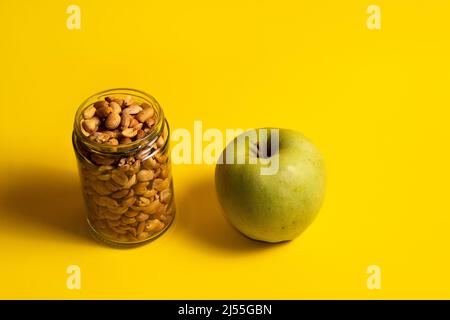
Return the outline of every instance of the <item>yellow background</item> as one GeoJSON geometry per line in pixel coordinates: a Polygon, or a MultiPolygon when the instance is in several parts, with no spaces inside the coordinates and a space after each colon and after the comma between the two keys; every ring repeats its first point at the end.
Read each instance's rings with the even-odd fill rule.
{"type": "Polygon", "coordinates": [[[0,160],[0,298],[290,298],[369,298],[450,298],[449,254],[450,224],[448,194],[449,168],[449,33],[448,14],[450,6],[447,1],[161,1],[22,1],[2,0],[0,6],[1,61],[0,104],[1,155],[0,160]],[[75,158],[71,143],[72,120],[78,105],[93,92],[116,87],[131,87],[152,93],[163,106],[172,128],[193,128],[193,120],[202,120],[204,128],[249,128],[269,125],[297,129],[313,140],[325,156],[328,172],[328,188],[325,202],[317,220],[298,240],[280,245],[264,245],[244,238],[227,224],[220,212],[214,190],[213,165],[181,165],[173,166],[177,214],[173,227],[157,241],[137,249],[123,250],[108,248],[93,241],[87,233],[75,158]],[[66,289],[66,268],[73,263],[81,267],[82,287],[80,291],[66,289]],[[382,30],[368,30],[366,9],[371,3],[381,6],[382,30]],[[72,3],[81,7],[81,30],[66,29],[66,8],[72,3]],[[366,268],[373,263],[381,267],[382,290],[368,290],[366,268]]]}

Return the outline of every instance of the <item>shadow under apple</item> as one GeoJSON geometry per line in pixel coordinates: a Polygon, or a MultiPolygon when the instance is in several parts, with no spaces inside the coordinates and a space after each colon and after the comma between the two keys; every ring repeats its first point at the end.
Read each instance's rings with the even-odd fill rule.
{"type": "Polygon", "coordinates": [[[179,221],[177,222],[180,226],[179,231],[183,230],[192,239],[200,242],[204,245],[208,245],[216,248],[239,252],[255,251],[277,247],[284,244],[271,244],[250,239],[243,235],[228,222],[219,204],[215,189],[214,180],[214,176],[200,178],[190,183],[183,191],[180,195],[175,194],[177,202],[177,213],[179,221]]]}

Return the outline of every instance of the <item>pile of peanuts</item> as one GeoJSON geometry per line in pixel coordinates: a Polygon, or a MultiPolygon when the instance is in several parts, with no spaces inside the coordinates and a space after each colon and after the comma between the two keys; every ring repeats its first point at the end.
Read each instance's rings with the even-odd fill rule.
{"type": "Polygon", "coordinates": [[[154,118],[155,112],[152,106],[145,102],[140,104],[136,103],[131,96],[126,96],[124,99],[107,97],[103,100],[95,103],[84,110],[83,115],[83,119],[81,119],[81,133],[96,143],[113,145],[126,144],[142,138],[150,132],[152,127],[156,123],[154,118]]]}
{"type": "MultiPolygon", "coordinates": [[[[167,148],[162,148],[165,144],[167,137],[167,127],[153,144],[135,154],[122,154],[110,156],[83,149],[82,153],[89,161],[80,159],[80,169],[84,194],[87,203],[89,221],[95,230],[107,239],[120,242],[139,242],[149,239],[163,231],[173,219],[174,209],[172,193],[173,188],[170,173],[170,167],[167,148]]],[[[100,144],[113,145],[126,144],[146,136],[150,131],[155,122],[154,116],[155,112],[152,106],[146,103],[137,104],[128,96],[123,99],[106,97],[104,101],[99,101],[85,109],[81,121],[81,132],[90,140],[100,144]]]]}

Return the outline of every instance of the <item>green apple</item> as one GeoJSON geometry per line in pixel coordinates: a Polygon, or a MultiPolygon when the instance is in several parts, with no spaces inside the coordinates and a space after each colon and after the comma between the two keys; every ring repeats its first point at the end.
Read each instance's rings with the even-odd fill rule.
{"type": "Polygon", "coordinates": [[[227,218],[235,228],[248,237],[257,240],[269,242],[279,242],[293,239],[300,235],[315,219],[320,209],[325,194],[325,170],[322,156],[316,147],[300,133],[292,130],[284,129],[263,128],[255,130],[258,138],[248,137],[245,144],[238,142],[240,135],[231,141],[224,150],[215,168],[215,184],[219,201],[227,218]],[[267,142],[269,151],[265,155],[256,151],[257,163],[248,163],[255,146],[261,145],[261,139],[259,133],[263,131],[269,132],[267,142]],[[272,160],[277,161],[277,170],[271,174],[263,174],[263,170],[272,160]],[[239,164],[239,157],[245,158],[247,162],[239,164]],[[275,136],[278,144],[273,146],[275,136]],[[270,134],[274,129],[277,134],[270,134]]]}

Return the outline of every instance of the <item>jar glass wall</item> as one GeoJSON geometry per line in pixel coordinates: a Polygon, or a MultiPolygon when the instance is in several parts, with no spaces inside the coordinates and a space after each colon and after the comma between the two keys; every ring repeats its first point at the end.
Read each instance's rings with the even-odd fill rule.
{"type": "Polygon", "coordinates": [[[154,238],[164,232],[170,225],[173,220],[175,212],[169,150],[170,130],[162,109],[153,97],[141,91],[130,89],[112,89],[95,94],[83,102],[76,113],[72,138],[79,168],[82,190],[87,210],[87,220],[92,233],[98,239],[114,245],[136,245],[154,238]],[[114,117],[107,117],[117,107],[119,126],[112,131],[107,128],[115,128],[109,125],[114,117]],[[151,118],[140,115],[144,114],[152,114],[151,118]],[[92,123],[98,126],[90,131],[92,123]],[[97,120],[104,116],[103,121],[97,120]],[[145,120],[141,123],[136,119],[145,120]]]}

